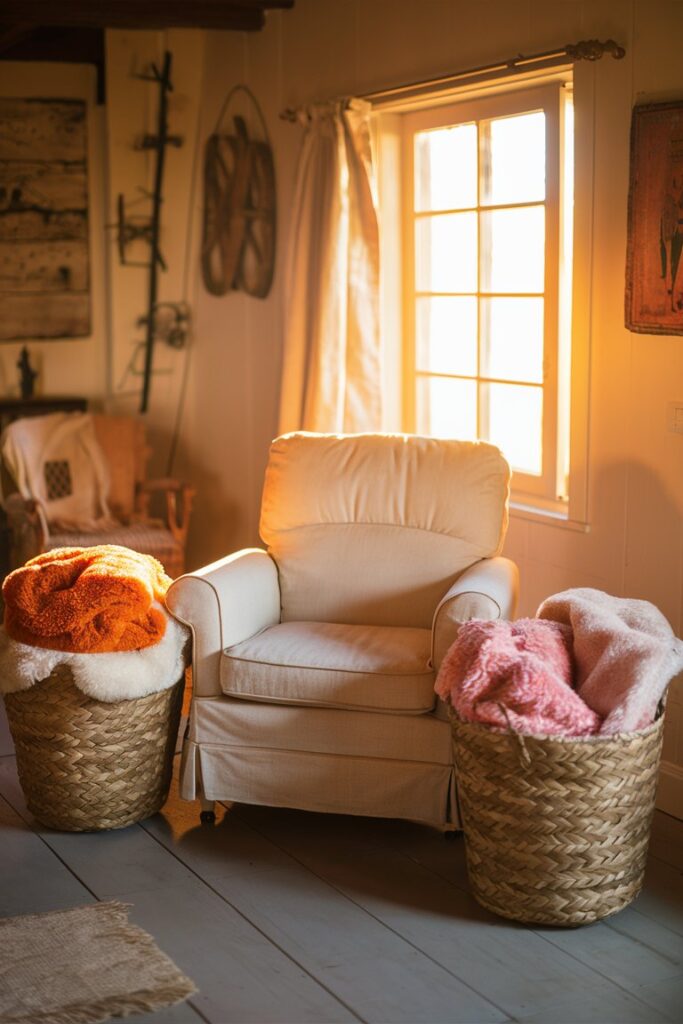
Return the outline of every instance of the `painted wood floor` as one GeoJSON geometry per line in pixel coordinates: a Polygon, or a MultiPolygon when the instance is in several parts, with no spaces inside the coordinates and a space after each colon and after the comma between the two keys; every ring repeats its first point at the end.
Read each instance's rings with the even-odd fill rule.
{"type": "Polygon", "coordinates": [[[216,827],[198,825],[198,805],[179,801],[175,788],[161,815],[118,832],[74,835],[41,830],[25,807],[12,756],[0,757],[0,916],[47,911],[115,897],[133,905],[130,918],[153,934],[159,944],[196,983],[200,991],[189,1003],[133,1019],[159,1024],[254,1022],[457,1022],[475,1024],[513,1020],[553,1024],[683,1021],[683,822],[657,814],[645,890],[634,905],[608,921],[575,930],[521,927],[487,914],[468,894],[462,838],[448,843],[435,831],[407,823],[241,806],[221,809],[216,827]]]}

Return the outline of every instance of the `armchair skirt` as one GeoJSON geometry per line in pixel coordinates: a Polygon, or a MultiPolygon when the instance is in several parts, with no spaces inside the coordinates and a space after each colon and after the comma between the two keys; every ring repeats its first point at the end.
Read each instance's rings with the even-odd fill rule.
{"type": "Polygon", "coordinates": [[[436,825],[458,825],[450,723],[433,714],[405,717],[336,709],[274,705],[223,697],[196,700],[192,710],[190,729],[183,748],[181,796],[186,799],[224,800],[273,806],[296,807],[306,810],[420,820],[436,825]]]}

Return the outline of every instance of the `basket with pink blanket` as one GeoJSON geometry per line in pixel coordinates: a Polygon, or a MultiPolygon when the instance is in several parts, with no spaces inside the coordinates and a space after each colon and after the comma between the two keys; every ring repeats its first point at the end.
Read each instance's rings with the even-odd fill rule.
{"type": "Polygon", "coordinates": [[[543,602],[536,618],[507,622],[465,622],[441,667],[435,689],[451,708],[458,787],[470,883],[478,902],[499,915],[530,923],[573,925],[591,922],[619,911],[635,898],[642,887],[662,744],[664,699],[668,684],[683,668],[683,642],[675,637],[665,617],[649,602],[618,598],[587,588],[566,591],[543,602]]]}

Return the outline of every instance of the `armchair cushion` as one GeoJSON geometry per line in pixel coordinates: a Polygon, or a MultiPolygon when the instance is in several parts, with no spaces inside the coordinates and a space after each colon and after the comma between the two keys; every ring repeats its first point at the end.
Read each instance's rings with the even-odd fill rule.
{"type": "Polygon", "coordinates": [[[221,663],[221,689],[230,696],[277,703],[413,714],[429,712],[435,707],[434,673],[429,664],[431,631],[417,628],[366,626],[311,622],[290,622],[276,625],[225,651],[221,663]]]}

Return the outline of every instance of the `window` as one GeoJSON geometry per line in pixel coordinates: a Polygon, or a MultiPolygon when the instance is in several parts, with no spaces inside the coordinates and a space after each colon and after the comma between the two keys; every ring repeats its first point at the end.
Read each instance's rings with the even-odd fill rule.
{"type": "Polygon", "coordinates": [[[569,469],[570,356],[572,291],[573,127],[571,88],[557,84],[432,107],[399,115],[393,123],[401,138],[403,322],[401,428],[410,432],[489,441],[503,449],[513,468],[513,499],[519,504],[567,515],[569,469]]]}

